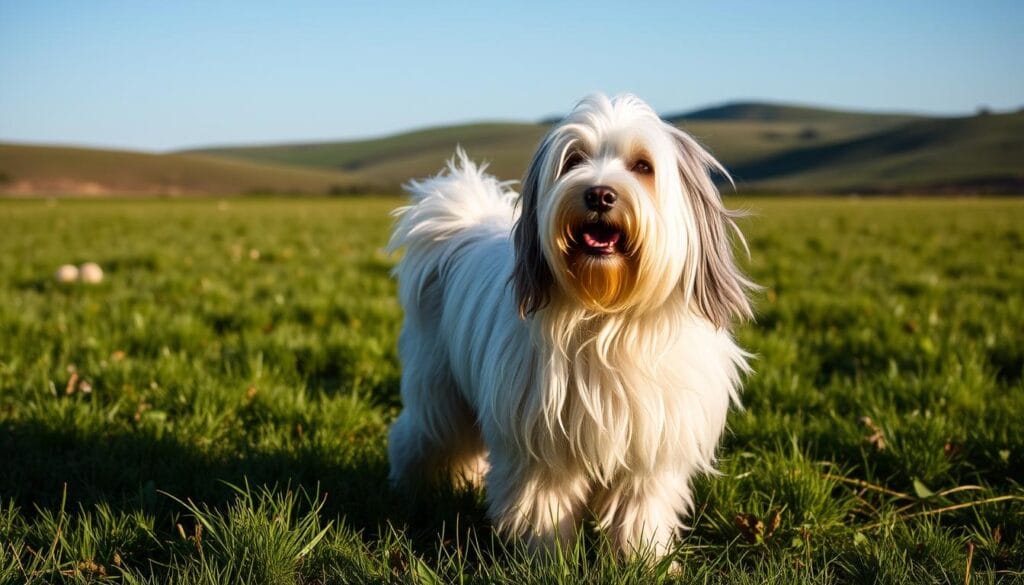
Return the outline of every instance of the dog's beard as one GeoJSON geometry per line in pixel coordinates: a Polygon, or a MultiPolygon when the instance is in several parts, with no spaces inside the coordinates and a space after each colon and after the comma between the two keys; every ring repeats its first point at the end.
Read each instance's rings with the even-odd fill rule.
{"type": "Polygon", "coordinates": [[[627,305],[635,280],[635,274],[629,260],[619,255],[609,256],[595,256],[576,252],[568,258],[568,271],[572,278],[574,292],[582,303],[592,309],[603,311],[615,310],[627,305]]]}

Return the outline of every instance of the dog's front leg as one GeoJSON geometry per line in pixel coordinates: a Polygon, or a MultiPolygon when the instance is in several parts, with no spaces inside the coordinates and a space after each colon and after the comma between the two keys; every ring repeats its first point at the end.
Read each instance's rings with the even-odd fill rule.
{"type": "Polygon", "coordinates": [[[682,527],[681,517],[690,506],[691,494],[687,474],[676,471],[663,471],[636,475],[624,475],[596,499],[595,506],[601,526],[609,534],[619,551],[626,557],[642,556],[655,561],[670,553],[682,527]]]}
{"type": "Polygon", "coordinates": [[[504,534],[525,539],[533,551],[551,550],[557,545],[564,546],[573,542],[577,534],[577,528],[588,492],[588,483],[582,473],[575,471],[555,470],[540,462],[511,456],[507,453],[491,451],[491,467],[487,476],[488,514],[498,530],[504,534]]]}

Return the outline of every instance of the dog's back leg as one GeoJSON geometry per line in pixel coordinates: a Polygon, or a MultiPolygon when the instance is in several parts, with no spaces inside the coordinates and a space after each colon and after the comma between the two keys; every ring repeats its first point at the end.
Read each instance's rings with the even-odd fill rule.
{"type": "Polygon", "coordinates": [[[481,485],[487,469],[485,448],[473,411],[460,394],[450,371],[443,341],[437,337],[436,321],[425,323],[407,315],[399,341],[399,350],[403,363],[401,386],[403,410],[390,431],[389,441],[390,479],[393,485],[408,485],[426,482],[450,481],[455,485],[481,485]]]}

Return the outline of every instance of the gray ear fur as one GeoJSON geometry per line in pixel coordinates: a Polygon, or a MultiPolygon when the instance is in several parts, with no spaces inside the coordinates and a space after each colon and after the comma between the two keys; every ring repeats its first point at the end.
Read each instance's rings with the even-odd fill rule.
{"type": "Polygon", "coordinates": [[[540,242],[537,210],[540,185],[543,181],[544,164],[549,146],[549,141],[545,139],[532,158],[522,185],[522,192],[520,198],[520,216],[513,230],[513,240],[515,255],[515,262],[511,279],[514,287],[520,316],[524,318],[547,305],[550,300],[550,288],[553,284],[554,277],[544,257],[540,242]]]}
{"type": "Polygon", "coordinates": [[[731,179],[723,167],[688,134],[669,125],[669,131],[678,146],[678,165],[685,194],[690,200],[698,230],[700,253],[693,293],[695,306],[701,314],[719,328],[729,327],[733,319],[745,320],[753,318],[753,312],[746,291],[759,288],[741,272],[734,259],[729,232],[735,233],[746,250],[746,243],[734,220],[743,213],[726,209],[710,174],[713,170],[731,179]]]}

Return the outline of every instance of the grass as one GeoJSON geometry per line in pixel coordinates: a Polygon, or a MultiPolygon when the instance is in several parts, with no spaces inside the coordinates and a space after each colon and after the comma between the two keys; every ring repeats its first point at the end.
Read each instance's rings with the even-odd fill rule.
{"type": "Polygon", "coordinates": [[[383,246],[396,200],[7,201],[0,205],[0,533],[0,583],[281,583],[450,582],[963,583],[1024,581],[1024,333],[1024,203],[1018,200],[810,199],[744,201],[756,214],[743,222],[753,251],[748,270],[767,288],[757,299],[758,321],[739,329],[741,342],[759,355],[744,392],[745,411],[732,412],[718,477],[700,479],[693,528],[677,550],[678,574],[667,566],[617,562],[602,535],[588,525],[579,545],[553,558],[531,558],[522,548],[491,533],[478,492],[437,492],[406,500],[386,489],[385,429],[398,410],[396,340],[400,315],[383,246]],[[100,285],[59,285],[51,277],[58,264],[99,261],[108,276],[100,285]]]}

